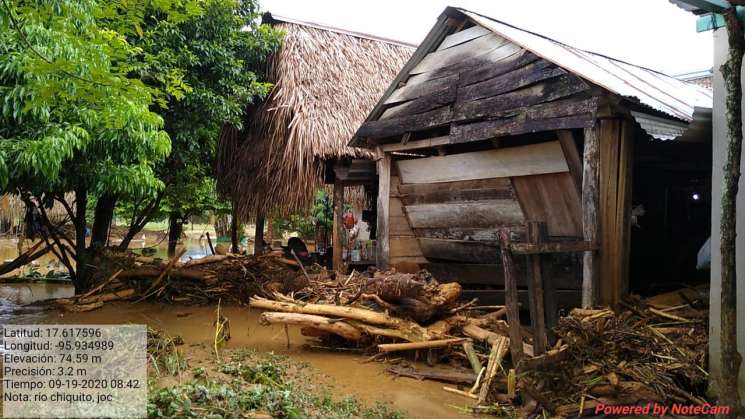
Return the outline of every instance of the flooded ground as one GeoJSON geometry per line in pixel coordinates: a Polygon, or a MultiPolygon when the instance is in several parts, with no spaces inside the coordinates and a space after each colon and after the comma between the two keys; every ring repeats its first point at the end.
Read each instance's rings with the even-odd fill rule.
{"type": "MultiPolygon", "coordinates": [[[[394,378],[385,372],[386,364],[376,363],[365,363],[366,356],[361,354],[332,352],[308,348],[309,340],[300,334],[297,328],[289,328],[290,345],[288,349],[285,331],[282,326],[263,327],[257,323],[260,312],[243,307],[223,307],[224,315],[230,320],[231,340],[226,344],[227,348],[243,348],[288,355],[294,360],[309,363],[321,373],[338,394],[350,394],[371,405],[378,401],[390,403],[391,407],[405,413],[408,417],[437,418],[465,417],[453,406],[463,406],[468,402],[459,396],[450,394],[442,390],[442,384],[405,378],[394,378]]],[[[143,324],[162,330],[171,335],[180,335],[186,343],[181,347],[190,366],[197,366],[212,354],[204,348],[209,348],[213,339],[215,307],[203,307],[153,304],[147,303],[110,303],[101,309],[85,313],[65,313],[55,310],[44,311],[37,307],[22,307],[0,300],[0,324],[21,323],[112,324],[132,323],[143,324]]]]}
{"type": "MultiPolygon", "coordinates": [[[[431,418],[466,417],[453,406],[464,406],[469,402],[459,396],[444,392],[440,383],[403,378],[394,378],[385,372],[386,364],[363,362],[367,357],[357,353],[341,353],[309,348],[311,341],[300,334],[298,328],[289,328],[290,343],[288,348],[285,330],[282,326],[263,327],[258,324],[259,312],[243,307],[224,307],[224,314],[229,319],[232,338],[226,348],[244,348],[287,355],[297,361],[309,363],[318,370],[340,395],[350,394],[371,405],[378,401],[385,402],[410,417],[431,418]]],[[[0,283],[0,324],[62,323],[67,324],[115,324],[130,323],[147,324],[170,335],[180,335],[186,343],[181,347],[190,363],[198,365],[211,355],[208,350],[213,338],[214,307],[181,306],[144,303],[109,303],[101,309],[85,313],[64,313],[31,304],[45,299],[70,297],[75,293],[71,284],[40,282],[29,283],[0,283]]],[[[181,246],[187,248],[182,260],[199,258],[211,253],[206,240],[190,236],[181,246]]],[[[133,242],[131,249],[151,247],[156,248],[156,257],[167,258],[166,243],[151,235],[143,240],[133,242]]],[[[17,242],[5,239],[0,241],[0,260],[11,259],[17,255],[17,242]]],[[[44,274],[50,269],[55,269],[54,257],[49,254],[39,260],[34,269],[44,274]]]]}

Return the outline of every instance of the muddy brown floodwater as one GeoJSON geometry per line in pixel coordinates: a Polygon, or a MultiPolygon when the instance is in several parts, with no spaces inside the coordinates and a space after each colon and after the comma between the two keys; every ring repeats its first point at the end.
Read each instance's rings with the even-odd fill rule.
{"type": "MultiPolygon", "coordinates": [[[[228,307],[223,308],[225,316],[230,320],[231,340],[227,343],[227,348],[243,348],[288,355],[294,360],[309,363],[325,376],[337,393],[354,395],[367,404],[372,405],[377,401],[386,402],[409,417],[428,418],[455,418],[472,417],[461,412],[453,406],[463,407],[469,402],[465,398],[445,392],[440,383],[400,377],[395,379],[384,371],[386,365],[378,363],[363,363],[365,355],[314,350],[302,346],[310,341],[299,333],[299,329],[290,327],[290,345],[289,350],[283,326],[259,326],[258,319],[260,312],[243,307],[228,307]]],[[[215,312],[215,307],[184,306],[141,303],[110,303],[101,309],[85,313],[63,313],[56,311],[21,313],[0,319],[17,323],[114,324],[131,323],[146,324],[172,335],[180,335],[186,343],[182,347],[185,357],[198,356],[198,349],[189,347],[196,344],[211,345],[214,331],[213,325],[215,312]]]]}

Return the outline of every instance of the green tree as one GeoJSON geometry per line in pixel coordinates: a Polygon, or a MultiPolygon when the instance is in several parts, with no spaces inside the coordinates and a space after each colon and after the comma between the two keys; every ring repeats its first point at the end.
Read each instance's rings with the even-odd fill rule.
{"type": "MultiPolygon", "coordinates": [[[[146,64],[140,71],[140,78],[151,86],[169,90],[175,79],[183,89],[165,97],[166,107],[158,111],[165,121],[165,128],[172,140],[172,152],[166,160],[156,168],[157,177],[167,186],[161,193],[153,197],[148,195],[135,197],[136,206],[141,208],[131,220],[129,231],[120,246],[126,249],[130,240],[157,213],[157,209],[166,203],[170,229],[169,254],[173,254],[185,220],[191,216],[224,204],[218,202],[213,189],[205,188],[212,176],[216,143],[220,128],[224,123],[239,127],[247,105],[268,93],[270,85],[261,81],[258,76],[268,54],[279,46],[282,34],[268,26],[258,24],[258,6],[254,0],[208,0],[188,3],[192,9],[201,11],[181,21],[158,19],[148,20],[140,35],[131,41],[143,50],[142,59],[146,64]]],[[[110,221],[110,216],[100,215],[102,219],[110,221]]]]}
{"type": "MultiPolygon", "coordinates": [[[[44,223],[43,238],[53,246],[53,251],[69,270],[78,291],[88,287],[90,261],[95,252],[95,247],[86,247],[86,210],[90,199],[107,193],[137,196],[155,195],[164,185],[154,174],[154,163],[165,158],[170,153],[171,143],[165,130],[163,118],[149,109],[162,93],[142,82],[136,73],[142,50],[128,42],[124,35],[100,23],[100,16],[119,16],[121,26],[135,27],[141,24],[140,15],[120,16],[110,3],[87,0],[66,1],[62,0],[0,0],[0,102],[2,106],[0,126],[0,180],[3,190],[20,194],[28,206],[38,211],[44,223]],[[45,211],[56,200],[65,206],[74,228],[74,237],[49,221],[45,211]],[[75,200],[71,205],[63,197],[68,190],[74,192],[75,200]]],[[[165,5],[162,13],[167,13],[170,5],[165,5]]]]}

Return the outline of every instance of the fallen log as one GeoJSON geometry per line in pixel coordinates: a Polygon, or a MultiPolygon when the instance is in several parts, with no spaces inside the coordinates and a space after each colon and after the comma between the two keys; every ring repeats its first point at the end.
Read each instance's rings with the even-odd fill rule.
{"type": "Polygon", "coordinates": [[[90,296],[98,292],[104,288],[116,279],[123,271],[122,269],[121,269],[117,271],[112,275],[105,281],[99,285],[81,296],[80,299],[82,299],[90,296]]]}
{"type": "Polygon", "coordinates": [[[360,288],[356,295],[348,302],[352,303],[362,297],[379,301],[381,305],[388,308],[395,314],[413,319],[420,323],[428,321],[439,312],[449,310],[454,307],[461,293],[461,286],[457,282],[441,284],[431,278],[430,274],[424,270],[414,274],[391,272],[376,272],[373,278],[368,279],[360,288]]]}
{"type": "Polygon", "coordinates": [[[277,311],[292,313],[311,314],[330,317],[351,319],[373,324],[388,326],[396,326],[401,324],[402,320],[390,316],[385,314],[366,309],[354,307],[339,306],[328,304],[304,304],[298,302],[294,303],[283,301],[277,301],[255,296],[250,299],[249,307],[277,311]]]}
{"type": "MultiPolygon", "coordinates": [[[[506,336],[490,331],[484,329],[470,322],[463,327],[463,333],[467,336],[472,338],[477,341],[486,342],[490,345],[494,345],[501,338],[506,336]]],[[[532,345],[527,343],[523,342],[523,352],[527,355],[532,357],[534,354],[532,345]]]]}
{"type": "Polygon", "coordinates": [[[412,350],[436,348],[447,347],[452,345],[459,344],[469,341],[467,338],[454,338],[450,339],[446,339],[416,342],[403,343],[383,344],[377,345],[380,352],[395,352],[399,351],[412,350]]]}
{"type": "MultiPolygon", "coordinates": [[[[170,270],[169,277],[172,279],[177,279],[194,280],[204,282],[207,284],[211,284],[217,281],[217,277],[214,273],[201,271],[192,269],[180,268],[178,269],[170,270]]],[[[153,267],[140,267],[122,272],[118,277],[124,279],[145,278],[157,278],[163,271],[162,269],[153,267]]]]}
{"type": "Polygon", "coordinates": [[[187,262],[181,265],[183,267],[191,267],[206,264],[220,262],[232,257],[232,255],[210,255],[198,259],[194,259],[187,262]]]}
{"type": "Polygon", "coordinates": [[[102,294],[88,296],[79,298],[76,302],[78,304],[87,304],[99,301],[103,303],[118,300],[127,299],[132,297],[136,295],[136,290],[132,288],[120,290],[102,294]]]}
{"type": "Polygon", "coordinates": [[[422,380],[426,379],[436,381],[456,384],[471,385],[475,382],[476,376],[469,372],[465,372],[446,370],[438,368],[424,367],[416,367],[393,366],[386,369],[386,371],[397,376],[407,377],[422,380]]]}
{"type": "Polygon", "coordinates": [[[263,325],[276,324],[293,324],[338,335],[346,339],[354,341],[358,341],[362,339],[362,332],[353,326],[343,321],[338,321],[325,317],[315,315],[279,312],[266,312],[261,315],[259,322],[263,325]]]}
{"type": "Polygon", "coordinates": [[[39,258],[52,250],[52,246],[46,246],[42,249],[37,251],[37,249],[45,242],[41,241],[35,244],[28,250],[11,261],[0,265],[0,275],[10,272],[27,264],[39,258]]]}

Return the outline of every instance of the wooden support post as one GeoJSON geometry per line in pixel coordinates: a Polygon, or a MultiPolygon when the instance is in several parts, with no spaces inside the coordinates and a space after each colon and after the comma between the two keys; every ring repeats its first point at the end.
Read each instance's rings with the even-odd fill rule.
{"type": "MultiPolygon", "coordinates": [[[[596,126],[591,128],[586,128],[584,132],[585,142],[584,147],[582,188],[582,209],[583,231],[584,240],[594,242],[598,240],[599,222],[598,208],[599,204],[599,180],[598,176],[599,142],[596,126]]],[[[596,295],[599,276],[597,251],[586,251],[583,256],[582,303],[582,307],[593,307],[596,303],[596,295]]]]}
{"type": "Polygon", "coordinates": [[[571,175],[578,192],[581,194],[582,190],[582,183],[583,169],[582,162],[579,155],[572,131],[570,130],[561,130],[556,132],[571,175]]]}
{"type": "Polygon", "coordinates": [[[628,271],[630,243],[630,224],[633,166],[633,145],[635,124],[631,121],[616,117],[600,119],[598,123],[599,149],[599,177],[600,181],[599,200],[599,264],[598,270],[601,280],[596,291],[597,304],[616,307],[628,290],[628,271]]]}
{"type": "Polygon", "coordinates": [[[558,323],[558,308],[555,285],[553,281],[552,274],[553,266],[552,261],[553,255],[549,254],[541,255],[541,263],[544,291],[545,310],[547,331],[547,340],[549,345],[554,345],[556,338],[554,330],[558,323]]]}
{"type": "Polygon", "coordinates": [[[259,255],[263,254],[264,248],[263,244],[264,242],[264,222],[265,220],[263,214],[258,214],[256,220],[255,232],[254,239],[254,255],[259,255]]]}
{"type": "Polygon", "coordinates": [[[523,358],[523,352],[521,331],[519,315],[519,306],[517,284],[517,276],[512,255],[510,248],[510,239],[508,230],[502,229],[499,233],[501,257],[504,271],[505,305],[507,309],[507,321],[509,326],[510,346],[513,362],[515,365],[523,358]]]}
{"type": "Polygon", "coordinates": [[[341,180],[336,179],[334,183],[333,200],[333,220],[332,243],[333,248],[332,261],[332,267],[334,271],[339,271],[343,270],[343,265],[342,254],[343,242],[342,235],[343,223],[342,219],[343,215],[344,197],[344,186],[341,180]]]}
{"type": "MultiPolygon", "coordinates": [[[[528,283],[531,320],[534,330],[534,355],[542,355],[547,349],[547,338],[546,325],[544,288],[542,270],[541,258],[546,256],[539,254],[527,255],[528,261],[528,270],[529,274],[528,283]]],[[[527,236],[529,243],[538,244],[545,240],[547,228],[545,223],[533,221],[527,222],[527,236]]]]}
{"type": "Polygon", "coordinates": [[[378,147],[376,151],[377,156],[377,170],[379,183],[378,190],[377,207],[376,260],[376,264],[379,269],[387,269],[389,264],[389,215],[390,195],[391,173],[391,157],[389,153],[385,153],[378,147]]]}

